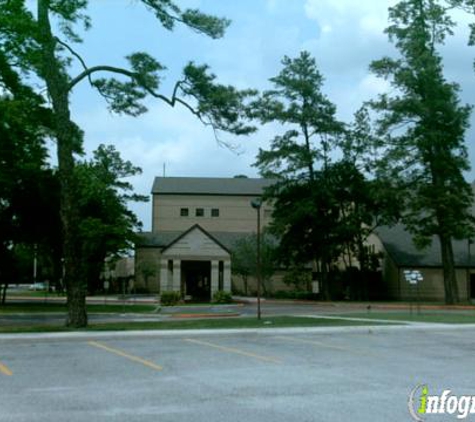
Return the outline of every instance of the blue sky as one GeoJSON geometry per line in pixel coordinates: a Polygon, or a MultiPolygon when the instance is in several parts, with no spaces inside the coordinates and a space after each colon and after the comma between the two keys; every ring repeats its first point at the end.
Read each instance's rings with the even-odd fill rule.
{"type": "MultiPolygon", "coordinates": [[[[281,59],[285,54],[295,58],[301,50],[308,50],[314,56],[325,79],[324,91],[337,108],[339,117],[348,123],[362,103],[387,89],[387,85],[368,73],[370,61],[395,52],[382,31],[387,25],[387,8],[394,0],[177,0],[180,7],[198,7],[203,11],[232,19],[232,24],[223,40],[212,40],[181,27],[171,33],[162,29],[154,17],[136,0],[91,0],[89,10],[93,28],[84,35],[84,43],[75,47],[90,66],[100,64],[123,65],[125,56],[135,51],[147,51],[168,68],[162,89],[167,94],[188,60],[208,64],[221,82],[243,88],[268,89],[268,79],[279,72],[281,59]]],[[[266,148],[279,128],[267,125],[249,137],[224,137],[231,143],[238,145],[239,154],[217,145],[211,130],[203,126],[184,108],[173,109],[152,99],[148,101],[149,112],[137,118],[109,114],[105,102],[86,83],[76,88],[72,100],[73,119],[85,130],[85,149],[89,153],[101,143],[114,144],[124,157],[143,169],[143,174],[132,181],[138,193],[149,194],[154,176],[162,175],[164,162],[167,176],[206,176],[231,177],[237,174],[258,175],[252,165],[259,147],[266,148]]],[[[472,63],[475,56],[475,48],[466,47],[468,32],[466,28],[469,18],[459,13],[455,16],[461,26],[443,49],[447,79],[459,83],[462,88],[462,101],[469,103],[475,101],[475,74],[472,63]]],[[[149,203],[132,207],[144,224],[144,230],[150,229],[151,207],[149,203]]],[[[472,167],[475,163],[474,130],[469,130],[467,137],[472,167]]],[[[472,180],[475,176],[473,170],[468,176],[472,180]]]]}

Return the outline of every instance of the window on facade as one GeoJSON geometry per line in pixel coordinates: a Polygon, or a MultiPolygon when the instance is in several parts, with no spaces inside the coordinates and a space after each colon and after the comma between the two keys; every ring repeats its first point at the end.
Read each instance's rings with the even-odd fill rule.
{"type": "Polygon", "coordinates": [[[204,209],[202,208],[197,208],[195,212],[196,217],[203,217],[204,215],[204,209]]]}
{"type": "Polygon", "coordinates": [[[180,211],[180,216],[185,217],[187,217],[189,214],[189,209],[187,208],[181,208],[180,211]]]}
{"type": "Polygon", "coordinates": [[[215,208],[211,209],[211,216],[214,217],[219,217],[220,213],[219,209],[215,208]]]}

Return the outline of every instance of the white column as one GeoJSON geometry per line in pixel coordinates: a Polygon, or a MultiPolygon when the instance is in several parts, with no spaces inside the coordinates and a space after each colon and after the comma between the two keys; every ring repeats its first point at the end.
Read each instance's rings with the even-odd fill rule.
{"type": "Polygon", "coordinates": [[[217,261],[213,260],[212,262],[211,260],[211,293],[211,299],[213,298],[215,291],[216,293],[219,289],[219,261],[217,261]]]}
{"type": "Polygon", "coordinates": [[[181,290],[181,260],[177,259],[173,260],[173,283],[172,290],[180,292],[181,290]]]}
{"type": "Polygon", "coordinates": [[[229,260],[225,260],[224,262],[223,275],[223,291],[231,293],[231,261],[229,260]]]}
{"type": "Polygon", "coordinates": [[[161,293],[168,290],[168,261],[165,259],[161,259],[160,264],[160,291],[161,293]]]}

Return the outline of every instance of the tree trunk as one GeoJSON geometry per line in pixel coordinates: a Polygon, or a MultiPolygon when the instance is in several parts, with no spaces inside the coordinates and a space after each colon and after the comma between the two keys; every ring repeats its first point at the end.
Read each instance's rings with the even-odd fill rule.
{"type": "Polygon", "coordinates": [[[443,269],[444,286],[445,294],[445,303],[449,305],[457,303],[459,299],[458,294],[458,288],[455,270],[453,250],[451,237],[446,235],[439,235],[439,238],[441,250],[441,254],[443,269]]]}
{"type": "Polygon", "coordinates": [[[87,326],[86,302],[86,289],[82,267],[78,231],[80,219],[75,202],[74,151],[77,147],[79,134],[70,119],[68,78],[59,59],[56,55],[55,48],[56,42],[51,30],[49,18],[49,0],[38,0],[38,15],[39,39],[42,49],[42,54],[39,73],[45,81],[53,105],[59,176],[61,184],[61,203],[60,208],[63,233],[64,278],[67,294],[68,313],[65,325],[78,328],[87,326]]]}
{"type": "Polygon", "coordinates": [[[2,289],[2,284],[0,284],[1,299],[0,303],[1,305],[5,305],[6,301],[6,294],[8,286],[8,284],[6,281],[4,285],[3,283],[3,287],[2,289]]]}
{"type": "Polygon", "coordinates": [[[329,281],[329,277],[328,266],[326,262],[322,261],[320,264],[321,272],[321,279],[322,295],[322,299],[326,301],[328,301],[332,298],[330,296],[329,281]]]}

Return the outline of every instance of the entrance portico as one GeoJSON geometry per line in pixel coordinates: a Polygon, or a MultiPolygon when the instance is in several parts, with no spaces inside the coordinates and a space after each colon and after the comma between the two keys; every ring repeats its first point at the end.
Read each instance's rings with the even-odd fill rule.
{"type": "Polygon", "coordinates": [[[196,224],[169,245],[162,251],[160,265],[160,291],[176,291],[181,293],[182,297],[190,296],[194,299],[209,300],[218,291],[231,292],[231,260],[229,251],[208,233],[196,224]]]}

